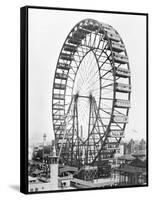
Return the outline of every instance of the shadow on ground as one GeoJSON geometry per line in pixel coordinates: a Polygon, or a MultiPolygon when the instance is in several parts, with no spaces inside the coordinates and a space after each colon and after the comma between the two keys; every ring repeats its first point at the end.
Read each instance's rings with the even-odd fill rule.
{"type": "Polygon", "coordinates": [[[18,185],[10,185],[9,187],[14,190],[20,192],[20,186],[18,185]]]}

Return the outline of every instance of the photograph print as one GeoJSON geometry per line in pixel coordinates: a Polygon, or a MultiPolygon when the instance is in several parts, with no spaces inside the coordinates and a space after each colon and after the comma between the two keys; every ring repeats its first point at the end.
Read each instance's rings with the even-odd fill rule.
{"type": "Polygon", "coordinates": [[[147,79],[148,61],[148,49],[147,45],[148,41],[147,27],[148,15],[144,13],[130,13],[103,11],[84,10],[38,7],[22,7],[21,12],[21,74],[23,73],[24,80],[21,80],[21,93],[24,93],[24,99],[21,98],[21,106],[23,106],[23,113],[21,110],[21,157],[21,171],[24,175],[21,178],[21,191],[25,193],[32,193],[62,191],[67,191],[144,186],[148,186],[148,128],[147,109],[148,111],[147,92],[148,83],[147,79]],[[26,117],[22,120],[26,113],[26,117]]]}

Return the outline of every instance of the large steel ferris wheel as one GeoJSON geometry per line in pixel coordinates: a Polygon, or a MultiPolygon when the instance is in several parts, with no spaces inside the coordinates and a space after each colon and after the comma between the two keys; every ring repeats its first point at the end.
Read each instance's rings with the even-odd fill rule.
{"type": "Polygon", "coordinates": [[[125,46],[118,32],[110,25],[91,19],[85,19],[80,22],[71,30],[64,43],[59,56],[55,72],[52,96],[52,109],[53,127],[55,135],[56,146],[61,162],[72,166],[93,165],[99,161],[105,161],[113,158],[115,152],[119,147],[119,143],[124,136],[124,132],[128,119],[128,114],[130,106],[130,98],[131,86],[129,62],[125,46]]]}

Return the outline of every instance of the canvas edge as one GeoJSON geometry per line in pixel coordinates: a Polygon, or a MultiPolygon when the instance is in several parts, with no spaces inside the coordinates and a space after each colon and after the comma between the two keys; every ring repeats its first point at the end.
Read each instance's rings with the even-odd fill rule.
{"type": "Polygon", "coordinates": [[[147,13],[130,12],[116,11],[97,10],[89,9],[66,8],[56,7],[34,6],[27,5],[25,6],[20,8],[20,192],[26,194],[50,193],[55,192],[62,192],[94,190],[101,190],[101,188],[80,189],[74,190],[62,190],[52,191],[32,192],[28,192],[28,10],[31,9],[40,9],[59,10],[68,11],[91,12],[106,13],[113,14],[117,14],[134,15],[145,16],[146,18],[146,73],[146,121],[147,125],[146,129],[146,133],[147,139],[146,137],[147,147],[147,184],[143,185],[126,186],[118,187],[110,188],[112,187],[102,188],[105,189],[118,189],[140,187],[144,187],[149,185],[149,166],[148,168],[149,162],[149,154],[148,150],[149,144],[148,140],[149,126],[149,115],[148,108],[149,110],[148,94],[149,90],[148,89],[149,79],[148,79],[149,51],[149,44],[148,46],[149,36],[148,32],[149,30],[149,14],[147,13]]]}
{"type": "Polygon", "coordinates": [[[23,7],[21,8],[20,9],[20,192],[27,194],[28,192],[28,9],[27,7],[23,7]]]}

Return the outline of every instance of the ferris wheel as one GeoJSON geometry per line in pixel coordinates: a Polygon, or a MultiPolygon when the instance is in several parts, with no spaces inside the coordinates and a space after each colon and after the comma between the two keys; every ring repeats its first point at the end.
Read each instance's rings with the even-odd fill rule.
{"type": "Polygon", "coordinates": [[[92,165],[99,161],[105,161],[113,158],[114,154],[119,147],[119,143],[124,136],[125,127],[128,122],[128,114],[130,105],[131,82],[130,77],[131,77],[128,58],[125,46],[118,32],[110,25],[91,19],[85,19],[78,23],[71,31],[68,35],[63,45],[57,62],[53,84],[52,101],[52,111],[53,127],[55,135],[56,148],[62,162],[68,165],[75,166],[92,165]]]}

